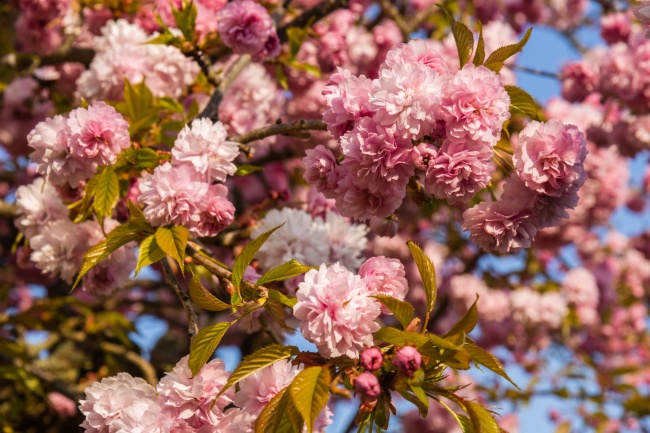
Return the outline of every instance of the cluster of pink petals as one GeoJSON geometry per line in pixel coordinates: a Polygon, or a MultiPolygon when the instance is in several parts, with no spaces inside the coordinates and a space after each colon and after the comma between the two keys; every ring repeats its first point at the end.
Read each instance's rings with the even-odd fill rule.
{"type": "Polygon", "coordinates": [[[372,81],[364,76],[353,76],[350,71],[338,68],[336,73],[332,74],[323,92],[327,103],[327,109],[323,114],[323,120],[328,124],[328,129],[332,134],[337,139],[353,128],[357,119],[363,117],[371,115],[371,111],[369,105],[369,97],[372,86],[372,81]]]}
{"type": "Polygon", "coordinates": [[[259,60],[276,57],[280,51],[280,42],[272,20],[266,9],[254,0],[237,0],[229,3],[217,12],[217,24],[219,33],[225,45],[238,54],[250,54],[259,60]]]}
{"type": "Polygon", "coordinates": [[[69,211],[67,207],[62,201],[54,187],[42,178],[36,178],[32,184],[20,186],[15,193],[16,199],[16,205],[18,209],[15,225],[24,235],[27,240],[38,234],[48,223],[62,219],[67,219],[69,211]]]}
{"type": "Polygon", "coordinates": [[[194,235],[200,237],[213,236],[231,224],[234,218],[235,208],[227,198],[228,191],[226,186],[222,184],[209,184],[204,177],[190,166],[185,164],[178,166],[171,164],[163,164],[155,169],[153,174],[146,173],[139,183],[140,194],[137,200],[145,206],[143,211],[146,218],[153,226],[176,225],[183,225],[194,235]]]}
{"type": "Polygon", "coordinates": [[[329,267],[322,264],[318,270],[310,270],[305,276],[297,292],[297,302],[293,309],[294,315],[300,322],[300,329],[303,336],[316,345],[320,354],[327,358],[342,356],[357,358],[362,350],[373,345],[373,333],[379,330],[380,326],[375,321],[381,311],[380,304],[372,298],[368,297],[368,287],[362,279],[337,263],[329,267]]]}
{"type": "Polygon", "coordinates": [[[290,361],[279,361],[261,370],[255,372],[248,376],[239,383],[239,389],[234,397],[234,405],[253,415],[259,415],[272,398],[289,385],[302,369],[292,365],[290,361]]]}
{"type": "Polygon", "coordinates": [[[21,0],[16,2],[21,13],[16,20],[15,25],[17,46],[21,50],[42,55],[48,55],[53,53],[61,46],[64,41],[63,28],[61,21],[71,12],[70,8],[71,0],[21,0]]]}
{"type": "Polygon", "coordinates": [[[86,108],[78,108],[70,112],[67,119],[58,115],[36,125],[28,136],[28,144],[35,149],[30,156],[37,165],[37,172],[54,185],[62,185],[66,183],[75,188],[79,183],[93,176],[98,166],[112,165],[116,161],[119,153],[130,146],[129,125],[115,109],[101,101],[86,108]]]}
{"type": "MultiPolygon", "coordinates": [[[[405,277],[405,270],[401,261],[381,256],[376,256],[368,259],[361,267],[358,273],[365,282],[370,295],[379,295],[388,296],[400,300],[404,300],[409,289],[407,281],[405,277]]],[[[388,315],[392,314],[388,308],[382,305],[382,313],[388,315]]]]}

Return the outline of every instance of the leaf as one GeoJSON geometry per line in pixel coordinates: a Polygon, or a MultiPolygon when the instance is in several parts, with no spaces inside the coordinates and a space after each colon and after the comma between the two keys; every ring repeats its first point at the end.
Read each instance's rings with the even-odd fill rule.
{"type": "Polygon", "coordinates": [[[285,90],[289,90],[288,80],[287,79],[286,75],[285,75],[282,67],[279,63],[276,67],[276,78],[278,82],[283,88],[285,90]]]}
{"type": "Polygon", "coordinates": [[[295,331],[295,329],[287,326],[286,321],[286,315],[285,306],[281,303],[277,301],[270,299],[266,299],[266,301],[264,304],[264,308],[278,323],[283,329],[291,331],[295,331]]]}
{"type": "Polygon", "coordinates": [[[482,64],[485,59],[485,44],[482,31],[482,26],[479,21],[479,37],[475,54],[474,53],[473,64],[476,66],[482,65],[482,64]]]}
{"type": "Polygon", "coordinates": [[[129,210],[130,214],[128,222],[131,226],[136,227],[140,230],[144,231],[152,228],[150,224],[144,215],[141,209],[136,206],[131,200],[127,200],[127,206],[129,210]]]}
{"type": "Polygon", "coordinates": [[[382,328],[374,334],[374,339],[381,341],[400,347],[411,345],[419,348],[425,346],[429,341],[427,337],[421,334],[412,332],[397,330],[399,329],[389,327],[382,328]]]}
{"type": "Polygon", "coordinates": [[[472,55],[474,43],[474,38],[470,29],[465,25],[455,20],[446,8],[443,8],[451,25],[452,33],[454,37],[459,55],[460,67],[461,68],[468,62],[472,55]]]}
{"type": "Polygon", "coordinates": [[[189,284],[189,294],[192,301],[201,308],[208,311],[224,311],[232,308],[232,306],[218,299],[203,286],[197,276],[193,275],[189,284]]]}
{"type": "Polygon", "coordinates": [[[293,308],[297,302],[297,298],[287,296],[280,292],[274,289],[269,289],[268,294],[268,299],[275,300],[290,308],[293,308]]]}
{"type": "Polygon", "coordinates": [[[178,262],[181,271],[184,271],[184,261],[186,245],[189,238],[189,233],[185,227],[181,226],[173,226],[171,227],[159,227],[155,233],[155,239],[160,248],[168,255],[178,262]]]}
{"type": "Polygon", "coordinates": [[[234,176],[244,176],[255,172],[262,171],[263,167],[246,164],[245,164],[238,166],[234,176]]]}
{"type": "Polygon", "coordinates": [[[421,404],[426,410],[423,414],[422,414],[421,410],[420,412],[422,415],[426,417],[428,411],[429,401],[429,400],[425,392],[422,387],[418,386],[410,386],[410,389],[413,394],[417,397],[421,404]]]}
{"type": "Polygon", "coordinates": [[[522,51],[522,50],[530,38],[532,32],[532,28],[529,28],[520,42],[516,44],[507,45],[499,48],[489,55],[483,66],[496,72],[499,72],[502,68],[505,61],[514,55],[522,51]]]}
{"type": "Polygon", "coordinates": [[[284,223],[262,234],[258,237],[248,243],[237,257],[233,266],[232,275],[231,280],[235,289],[238,290],[240,286],[243,275],[246,269],[251,262],[258,250],[275,231],[284,225],[284,223]]]}
{"type": "Polygon", "coordinates": [[[230,323],[226,322],[221,322],[201,329],[191,342],[188,364],[192,372],[193,377],[197,374],[213,354],[222,338],[230,327],[230,323]]]}
{"type": "Polygon", "coordinates": [[[425,291],[427,303],[427,311],[433,310],[435,304],[437,293],[436,272],[433,263],[429,257],[423,252],[419,246],[414,243],[409,239],[407,245],[414,259],[421,277],[425,291]]]}
{"type": "Polygon", "coordinates": [[[307,368],[298,374],[290,385],[289,390],[293,403],[304,420],[307,426],[309,433],[313,432],[313,426],[317,417],[326,405],[329,399],[329,388],[331,377],[329,367],[322,367],[316,366],[307,368]]]}
{"type": "Polygon", "coordinates": [[[452,350],[457,351],[461,350],[461,347],[450,341],[434,334],[428,334],[427,336],[432,343],[438,348],[452,350]]]}
{"type": "Polygon", "coordinates": [[[106,169],[98,174],[94,190],[94,200],[93,207],[96,213],[101,217],[110,216],[119,198],[119,184],[117,176],[111,169],[106,169]]]}
{"type": "Polygon", "coordinates": [[[148,116],[153,106],[153,95],[146,85],[144,80],[135,86],[131,84],[129,80],[125,78],[124,100],[128,117],[133,121],[137,121],[148,116]]]}
{"type": "Polygon", "coordinates": [[[289,387],[286,387],[272,398],[260,414],[255,425],[255,433],[301,433],[303,422],[299,413],[295,407],[289,393],[289,387]]]}
{"type": "Polygon", "coordinates": [[[295,58],[299,51],[302,44],[308,35],[308,28],[291,27],[287,29],[287,36],[290,48],[290,54],[289,61],[292,62],[295,58]]]}
{"type": "Polygon", "coordinates": [[[411,403],[417,407],[419,412],[422,417],[426,417],[428,410],[428,406],[424,405],[420,398],[411,392],[404,390],[398,390],[398,392],[403,398],[411,403]]]}
{"type": "Polygon", "coordinates": [[[531,95],[521,88],[515,86],[505,85],[504,87],[510,97],[511,103],[510,105],[511,109],[527,115],[536,120],[543,120],[543,117],[541,116],[542,110],[541,106],[539,105],[531,95]]]}
{"type": "Polygon", "coordinates": [[[501,363],[494,355],[480,347],[473,344],[469,344],[464,347],[470,354],[475,364],[479,364],[484,366],[495,373],[509,381],[514,386],[518,389],[520,388],[518,387],[505,371],[501,363]]]}
{"type": "Polygon", "coordinates": [[[398,299],[388,296],[383,295],[371,296],[378,300],[391,311],[402,325],[405,329],[407,327],[413,318],[415,311],[413,306],[407,302],[402,301],[398,299]]]}
{"type": "Polygon", "coordinates": [[[293,346],[285,346],[276,344],[261,349],[244,358],[230,376],[227,382],[219,393],[216,398],[223,394],[229,388],[253,373],[262,369],[267,366],[284,359],[290,358],[298,353],[298,349],[293,346]]]}
{"type": "Polygon", "coordinates": [[[188,4],[184,4],[181,10],[177,10],[172,5],[172,12],[176,22],[178,29],[180,30],[187,41],[193,41],[194,37],[195,23],[197,15],[197,11],[196,7],[192,1],[188,4]]]}
{"type": "Polygon", "coordinates": [[[146,238],[142,241],[139,247],[138,260],[135,272],[136,276],[142,268],[157,262],[164,258],[166,255],[164,251],[158,246],[155,240],[155,235],[152,234],[146,238]]]}
{"type": "Polygon", "coordinates": [[[472,401],[465,401],[466,410],[472,422],[472,424],[476,433],[502,433],[500,428],[489,411],[479,404],[472,401]]]}
{"type": "Polygon", "coordinates": [[[295,277],[307,272],[313,268],[310,266],[305,265],[293,259],[288,262],[282,264],[268,271],[257,280],[256,286],[264,285],[270,282],[281,281],[295,277]]]}
{"type": "Polygon", "coordinates": [[[460,334],[468,334],[474,329],[476,325],[478,320],[478,316],[477,303],[479,298],[478,293],[476,299],[470,308],[460,320],[454,325],[450,331],[443,335],[444,338],[460,334]]]}
{"type": "Polygon", "coordinates": [[[105,239],[96,244],[87,251],[84,256],[84,262],[72,288],[73,290],[86,273],[101,261],[107,257],[114,251],[130,242],[135,241],[141,237],[138,227],[128,222],[117,227],[110,232],[105,239]]]}

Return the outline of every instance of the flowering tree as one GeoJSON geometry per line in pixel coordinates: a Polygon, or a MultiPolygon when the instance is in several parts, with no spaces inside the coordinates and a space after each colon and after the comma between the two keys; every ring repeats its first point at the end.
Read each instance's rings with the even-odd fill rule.
{"type": "Polygon", "coordinates": [[[642,167],[650,147],[650,42],[645,35],[650,6],[579,0],[438,1],[302,0],[285,1],[167,0],[18,0],[2,7],[0,154],[0,251],[3,312],[0,316],[0,423],[7,432],[180,433],[325,431],[342,407],[359,408],[344,431],[517,432],[519,407],[537,396],[551,394],[574,409],[550,413],[558,431],[650,431],[650,334],[646,329],[650,271],[647,225],[631,231],[613,217],[632,225],[645,217],[650,178],[642,167]],[[581,54],[558,74],[518,66],[517,57],[541,26],[554,29],[581,54]],[[542,106],[515,81],[515,70],[560,80],[562,95],[542,106]],[[578,31],[598,26],[604,45],[583,48],[578,31]],[[241,359],[230,369],[219,356],[227,350],[241,359]]]}

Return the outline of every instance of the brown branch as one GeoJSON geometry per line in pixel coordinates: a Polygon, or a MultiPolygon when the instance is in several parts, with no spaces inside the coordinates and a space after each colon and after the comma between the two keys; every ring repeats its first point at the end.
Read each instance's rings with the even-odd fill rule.
{"type": "Polygon", "coordinates": [[[10,219],[14,219],[17,215],[17,206],[3,201],[0,201],[0,218],[10,219]]]}
{"type": "Polygon", "coordinates": [[[253,141],[260,140],[267,137],[275,135],[294,135],[298,132],[312,130],[327,130],[327,126],[326,123],[318,119],[311,119],[309,120],[302,120],[294,122],[274,124],[233,137],[229,138],[229,141],[245,144],[253,141]]]}
{"type": "Polygon", "coordinates": [[[191,340],[198,332],[198,317],[194,310],[189,297],[186,292],[182,289],[171,268],[166,258],[161,261],[167,284],[173,288],[180,300],[185,310],[188,320],[188,334],[191,340]]]}
{"type": "Polygon", "coordinates": [[[325,0],[316,6],[306,11],[291,21],[281,26],[277,30],[278,36],[281,42],[286,42],[288,39],[287,29],[291,28],[303,28],[310,24],[318,21],[337,9],[343,7],[347,4],[347,0],[325,0]]]}
{"type": "Polygon", "coordinates": [[[95,55],[95,51],[91,49],[85,48],[72,47],[70,48],[56,53],[41,59],[40,65],[58,65],[63,63],[72,62],[80,63],[87,67],[92,61],[95,55]]]}
{"type": "Polygon", "coordinates": [[[192,51],[184,52],[187,57],[191,58],[200,66],[201,70],[206,77],[207,81],[212,85],[216,87],[220,85],[220,80],[214,76],[210,69],[211,61],[205,53],[195,47],[192,51]]]}
{"type": "Polygon", "coordinates": [[[379,0],[382,10],[383,14],[387,17],[393,20],[399,28],[403,36],[404,40],[408,41],[410,37],[411,28],[399,11],[392,3],[390,0],[379,0]]]}
{"type": "Polygon", "coordinates": [[[220,83],[213,93],[205,109],[199,114],[198,118],[208,118],[214,121],[218,121],[218,110],[225,94],[235,80],[239,75],[251,61],[251,55],[245,54],[239,57],[224,73],[220,83]]]}
{"type": "Polygon", "coordinates": [[[553,79],[562,80],[562,75],[558,73],[554,73],[534,68],[531,68],[514,64],[506,65],[508,68],[519,71],[544,77],[553,79]]]}

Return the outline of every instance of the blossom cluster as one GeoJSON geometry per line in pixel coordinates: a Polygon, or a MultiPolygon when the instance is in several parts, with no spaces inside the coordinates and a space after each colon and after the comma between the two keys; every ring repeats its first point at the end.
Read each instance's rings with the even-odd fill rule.
{"type": "Polygon", "coordinates": [[[183,225],[194,235],[199,237],[214,236],[233,222],[235,211],[234,205],[227,199],[228,189],[223,183],[228,175],[234,175],[236,168],[232,161],[239,155],[238,143],[227,141],[227,133],[221,122],[214,123],[208,119],[197,119],[181,130],[173,146],[171,163],[161,165],[155,168],[153,173],[145,173],[138,183],[139,192],[138,201],[144,205],[144,215],[153,226],[176,225],[183,225]]]}
{"type": "Polygon", "coordinates": [[[68,185],[73,188],[93,176],[99,166],[106,166],[115,163],[120,152],[131,145],[127,121],[112,107],[103,102],[98,102],[86,108],[78,108],[70,112],[66,117],[58,115],[37,124],[27,137],[28,143],[34,150],[30,156],[37,165],[37,172],[45,177],[47,181],[58,186],[68,185]]]}
{"type": "Polygon", "coordinates": [[[403,300],[408,292],[408,286],[403,265],[399,260],[378,256],[368,259],[362,266],[357,275],[338,263],[329,266],[321,265],[318,270],[314,269],[307,272],[296,293],[297,302],[293,309],[294,316],[300,321],[300,329],[303,336],[316,345],[320,354],[327,358],[342,356],[357,358],[362,350],[373,345],[373,333],[381,329],[376,320],[382,312],[381,302],[370,296],[381,295],[403,300]]]}
{"type": "MultiPolygon", "coordinates": [[[[252,433],[259,415],[273,397],[289,385],[302,369],[303,365],[292,365],[290,361],[280,361],[251,374],[241,381],[237,391],[232,386],[214,401],[230,377],[222,360],[216,358],[203,366],[199,373],[193,376],[188,364],[188,356],[184,356],[175,366],[155,387],[140,378],[135,378],[127,373],[120,373],[115,376],[102,379],[85,389],[85,398],[80,401],[80,409],[85,417],[82,427],[85,433],[122,433],[135,432],[164,433],[168,432],[181,433],[197,432],[202,433],[220,432],[225,433],[252,433]]],[[[316,418],[313,431],[320,432],[332,422],[330,409],[326,406],[316,418]]]]}

